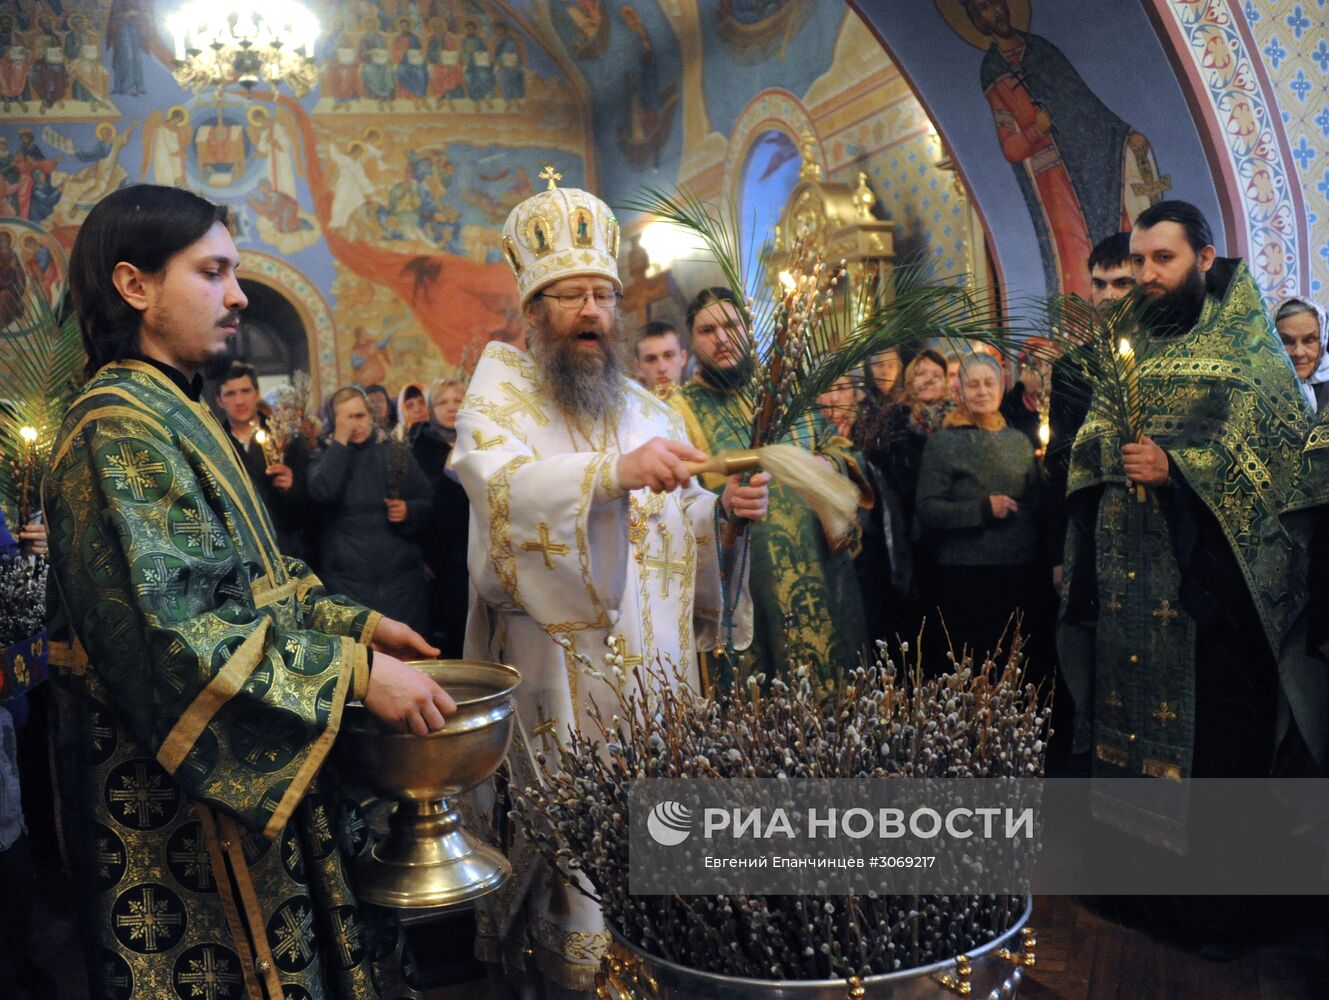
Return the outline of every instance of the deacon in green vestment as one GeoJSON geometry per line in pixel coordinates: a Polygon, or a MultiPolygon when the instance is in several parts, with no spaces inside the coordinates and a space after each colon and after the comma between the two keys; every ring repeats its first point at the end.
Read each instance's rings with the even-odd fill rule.
{"type": "Polygon", "coordinates": [[[1143,439],[1125,447],[1095,401],[1072,450],[1068,487],[1069,525],[1059,643],[1062,664],[1077,710],[1077,749],[1089,748],[1093,776],[1149,777],[1176,782],[1177,793],[1162,809],[1144,810],[1114,794],[1112,781],[1095,783],[1094,815],[1137,837],[1179,853],[1188,850],[1188,809],[1183,780],[1192,777],[1259,777],[1270,773],[1277,737],[1300,725],[1306,708],[1279,673],[1278,653],[1305,600],[1304,582],[1294,572],[1294,544],[1278,519],[1305,432],[1308,416],[1296,380],[1244,261],[1217,260],[1206,221],[1192,205],[1166,200],[1141,213],[1130,239],[1133,269],[1149,300],[1136,350],[1143,439]]]}
{"type": "Polygon", "coordinates": [[[422,733],[440,727],[452,700],[393,654],[437,655],[418,634],[347,599],[328,594],[304,563],[281,556],[270,520],[224,431],[199,397],[199,367],[223,352],[246,300],[235,278],[236,252],[220,208],[182,190],[144,186],[121,189],[95,207],[79,233],[70,262],[71,285],[93,374],[59,430],[44,494],[53,569],[81,654],[57,681],[64,831],[77,885],[84,890],[94,997],[339,998],[415,995],[403,977],[400,929],[386,914],[357,905],[346,878],[346,863],[365,848],[368,831],[355,799],[339,792],[329,758],[347,699],[361,699],[376,716],[422,733]]]}
{"type": "MultiPolygon", "coordinates": [[[[753,642],[741,661],[743,668],[764,672],[771,677],[786,674],[791,663],[808,664],[815,682],[826,686],[837,672],[855,664],[867,640],[862,603],[850,550],[833,551],[816,516],[792,491],[773,480],[766,519],[750,526],[750,583],[754,617],[753,642]]],[[[666,394],[667,401],[684,419],[691,444],[708,453],[749,447],[746,431],[753,417],[745,400],[733,391],[752,378],[752,361],[732,293],[726,288],[710,288],[696,295],[688,310],[688,324],[698,368],[693,381],[666,394]]],[[[819,415],[808,413],[797,424],[787,440],[817,454],[858,483],[869,499],[870,493],[850,441],[836,435],[819,415]]],[[[725,487],[723,476],[703,476],[704,485],[717,492],[725,487]]],[[[721,665],[712,681],[729,683],[728,667],[721,665]]]]}

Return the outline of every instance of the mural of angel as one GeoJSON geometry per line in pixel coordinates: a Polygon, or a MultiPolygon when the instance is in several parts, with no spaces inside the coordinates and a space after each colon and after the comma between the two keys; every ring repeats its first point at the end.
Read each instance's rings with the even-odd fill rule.
{"type": "Polygon", "coordinates": [[[376,190],[374,182],[370,180],[365,167],[372,164],[382,168],[381,158],[377,150],[358,140],[352,140],[344,150],[334,143],[329,148],[329,155],[336,169],[336,177],[333,183],[333,196],[329,219],[329,226],[344,229],[357,209],[372,201],[376,190]]]}
{"type": "Polygon", "coordinates": [[[304,177],[304,170],[298,136],[299,132],[291,112],[282,106],[273,111],[259,103],[247,111],[247,133],[254,156],[267,160],[267,179],[272,190],[295,201],[298,197],[297,176],[304,177]]]}
{"type": "Polygon", "coordinates": [[[186,159],[191,136],[190,112],[183,104],[176,104],[164,111],[154,111],[145,120],[141,136],[143,158],[139,173],[142,178],[150,175],[157,184],[183,187],[187,185],[186,172],[186,159]]]}
{"type": "Polygon", "coordinates": [[[354,340],[351,346],[352,381],[363,386],[382,384],[386,381],[391,360],[388,347],[394,335],[398,332],[396,328],[390,329],[386,335],[376,341],[368,334],[363,326],[356,326],[354,332],[354,340]]]}
{"type": "Polygon", "coordinates": [[[672,81],[662,86],[652,41],[635,8],[626,4],[619,10],[624,23],[636,38],[640,57],[634,60],[636,70],[624,74],[623,91],[625,98],[623,116],[618,123],[617,140],[620,149],[635,166],[659,166],[658,157],[669,136],[678,99],[676,82],[672,81]]]}

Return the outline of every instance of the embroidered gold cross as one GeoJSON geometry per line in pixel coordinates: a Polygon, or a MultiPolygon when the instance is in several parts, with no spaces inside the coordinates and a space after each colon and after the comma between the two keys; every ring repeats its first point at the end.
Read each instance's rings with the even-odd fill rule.
{"type": "Polygon", "coordinates": [[[558,736],[554,735],[557,724],[555,719],[545,717],[545,713],[542,705],[537,705],[537,724],[532,730],[532,736],[539,739],[546,754],[550,753],[549,742],[552,738],[556,748],[558,736]]]}
{"type": "Polygon", "coordinates": [[[1180,614],[1176,609],[1172,608],[1168,599],[1164,599],[1161,603],[1160,607],[1152,611],[1152,615],[1157,618],[1161,619],[1162,625],[1166,627],[1180,614]]]}
{"type": "Polygon", "coordinates": [[[1109,599],[1104,606],[1107,611],[1114,616],[1118,614],[1123,610],[1124,606],[1121,602],[1118,595],[1110,592],[1109,599]]]}
{"type": "Polygon", "coordinates": [[[498,412],[500,417],[508,417],[518,413],[526,413],[541,427],[547,426],[549,421],[542,411],[540,404],[534,393],[529,393],[522,390],[509,381],[505,381],[498,386],[509,396],[510,402],[500,408],[498,412]]]}
{"type": "Polygon", "coordinates": [[[549,534],[549,526],[543,521],[538,525],[540,541],[529,540],[522,543],[522,550],[527,551],[541,551],[546,567],[552,571],[555,567],[550,555],[563,556],[569,554],[569,547],[563,543],[551,542],[549,534]]]}
{"type": "Polygon", "coordinates": [[[477,450],[483,451],[503,443],[505,439],[505,435],[499,434],[491,438],[486,439],[479,430],[473,430],[473,437],[477,450]]]}
{"type": "Polygon", "coordinates": [[[686,563],[681,560],[671,560],[672,539],[666,526],[662,524],[659,526],[663,544],[657,554],[643,558],[642,563],[647,572],[657,572],[661,578],[660,597],[666,600],[669,596],[670,582],[673,575],[683,577],[686,570],[686,563]]]}
{"type": "Polygon", "coordinates": [[[630,655],[626,653],[627,648],[625,635],[620,634],[610,637],[614,640],[613,649],[614,654],[622,656],[622,666],[626,668],[641,665],[644,658],[640,655],[630,655]]]}
{"type": "Polygon", "coordinates": [[[562,174],[556,171],[552,164],[548,164],[538,175],[539,179],[545,180],[549,183],[547,190],[555,190],[556,186],[555,181],[562,181],[562,174]]]}
{"type": "Polygon", "coordinates": [[[1171,708],[1168,701],[1165,700],[1160,703],[1159,707],[1150,714],[1165,728],[1180,716],[1171,708]]]}

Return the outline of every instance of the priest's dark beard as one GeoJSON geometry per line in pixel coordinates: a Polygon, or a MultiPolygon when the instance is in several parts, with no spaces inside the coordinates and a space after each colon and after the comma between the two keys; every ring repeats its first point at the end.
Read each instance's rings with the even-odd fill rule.
{"type": "Polygon", "coordinates": [[[1174,336],[1188,332],[1198,321],[1203,308],[1206,289],[1204,272],[1195,267],[1180,288],[1155,297],[1149,297],[1141,313],[1141,321],[1153,334],[1161,336],[1174,336]]]}
{"type": "Polygon", "coordinates": [[[705,381],[718,389],[731,390],[746,385],[752,378],[755,368],[755,360],[751,353],[747,353],[739,360],[727,367],[715,366],[698,356],[698,363],[705,381]]]}
{"type": "Polygon", "coordinates": [[[529,335],[531,352],[547,390],[562,414],[575,420],[607,418],[609,424],[616,424],[623,410],[624,384],[627,368],[621,324],[617,316],[606,326],[596,331],[601,335],[594,352],[580,347],[575,337],[555,337],[550,328],[547,313],[537,313],[529,335]]]}

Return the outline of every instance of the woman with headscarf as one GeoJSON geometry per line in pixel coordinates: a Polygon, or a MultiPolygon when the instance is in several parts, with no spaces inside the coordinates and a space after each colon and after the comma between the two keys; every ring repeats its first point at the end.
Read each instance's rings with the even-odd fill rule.
{"type": "MultiPolygon", "coordinates": [[[[1040,511],[1042,484],[1032,445],[1024,434],[1008,427],[999,410],[1003,394],[1003,375],[999,362],[985,353],[966,355],[960,367],[960,407],[945,419],[945,428],[930,438],[924,452],[916,502],[919,524],[925,529],[934,564],[925,606],[938,608],[956,654],[966,645],[979,657],[995,647],[1013,613],[1021,612],[1034,681],[1050,677],[1050,586],[1041,551],[1040,511]]],[[[931,648],[944,649],[944,637],[933,623],[931,648]]]]}
{"type": "Polygon", "coordinates": [[[1299,297],[1291,297],[1280,301],[1273,312],[1277,331],[1295,369],[1303,395],[1314,412],[1319,412],[1329,398],[1329,320],[1324,309],[1310,300],[1299,297]]]}
{"type": "Polygon", "coordinates": [[[430,638],[441,650],[444,658],[461,658],[468,603],[467,543],[470,511],[467,497],[459,482],[446,471],[446,464],[456,441],[456,421],[465,391],[464,383],[454,378],[444,377],[435,381],[427,392],[428,416],[426,422],[412,427],[414,456],[433,486],[433,520],[425,538],[425,562],[430,574],[428,589],[430,638]]]}

